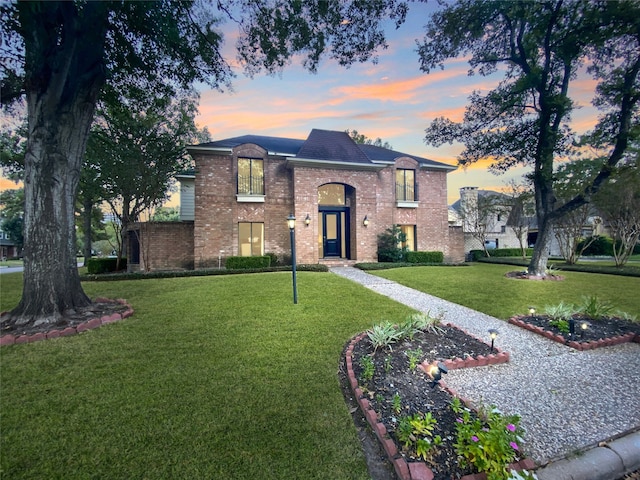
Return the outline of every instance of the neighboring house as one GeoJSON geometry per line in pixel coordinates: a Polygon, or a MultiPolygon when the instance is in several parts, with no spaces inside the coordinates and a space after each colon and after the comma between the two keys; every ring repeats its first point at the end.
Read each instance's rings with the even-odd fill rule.
{"type": "Polygon", "coordinates": [[[10,258],[14,258],[19,257],[20,253],[19,250],[11,239],[8,233],[4,232],[0,228],[0,258],[4,260],[10,258]]]}
{"type": "Polygon", "coordinates": [[[297,218],[295,231],[297,263],[324,263],[377,262],[377,236],[397,224],[407,236],[406,246],[411,250],[442,251],[448,261],[464,260],[461,227],[449,226],[448,217],[446,175],[456,167],[377,146],[356,144],[347,133],[314,129],[305,140],[266,136],[248,135],[191,146],[188,150],[195,162],[195,171],[178,176],[181,186],[181,222],[174,224],[136,224],[130,233],[132,255],[129,262],[133,269],[188,268],[189,264],[196,268],[224,266],[225,257],[273,254],[286,259],[291,255],[290,234],[286,220],[291,213],[297,218]],[[153,231],[156,227],[166,235],[172,228],[182,242],[161,240],[153,231]],[[168,266],[180,244],[191,251],[168,266]],[[160,246],[152,253],[154,243],[172,246],[163,252],[160,246]],[[183,241],[191,235],[192,243],[183,241]]]}
{"type": "Polygon", "coordinates": [[[511,210],[509,197],[501,193],[487,190],[480,190],[476,187],[462,187],[460,191],[460,199],[450,206],[450,219],[452,224],[462,226],[464,234],[464,247],[465,253],[477,249],[484,249],[479,237],[484,237],[484,242],[487,249],[520,247],[517,237],[509,223],[511,210]]]}
{"type": "MultiPolygon", "coordinates": [[[[460,199],[449,207],[449,218],[450,224],[462,227],[464,234],[464,250],[466,254],[472,250],[484,248],[479,239],[478,231],[484,229],[485,245],[488,250],[496,248],[520,248],[520,243],[512,226],[517,221],[526,225],[523,232],[524,246],[533,247],[536,241],[538,232],[536,218],[518,215],[512,210],[510,197],[502,193],[488,190],[481,190],[476,187],[462,187],[460,191],[460,199]]],[[[606,226],[602,224],[602,220],[595,212],[587,218],[581,230],[581,236],[586,238],[591,236],[609,234],[606,226]]],[[[551,241],[549,254],[553,256],[561,256],[561,249],[555,234],[551,241]]]]}

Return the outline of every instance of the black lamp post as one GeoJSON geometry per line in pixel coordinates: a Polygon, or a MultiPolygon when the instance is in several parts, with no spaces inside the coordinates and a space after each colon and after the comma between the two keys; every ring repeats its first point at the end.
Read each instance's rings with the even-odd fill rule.
{"type": "Polygon", "coordinates": [[[287,218],[287,222],[290,232],[290,238],[292,257],[292,270],[293,292],[293,303],[296,304],[298,303],[297,298],[297,290],[296,267],[296,258],[295,235],[295,217],[292,212],[287,218]]]}

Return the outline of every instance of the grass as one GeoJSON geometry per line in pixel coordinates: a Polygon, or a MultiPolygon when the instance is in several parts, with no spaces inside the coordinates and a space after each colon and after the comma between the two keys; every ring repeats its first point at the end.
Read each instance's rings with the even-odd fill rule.
{"type": "MultiPolygon", "coordinates": [[[[133,318],[72,337],[1,348],[1,477],[16,479],[47,478],[74,479],[99,478],[191,479],[196,478],[246,479],[365,479],[369,477],[355,429],[339,388],[337,372],[341,349],[351,336],[383,320],[401,321],[411,310],[332,274],[299,272],[299,305],[292,305],[291,274],[280,273],[82,284],[89,295],[128,299],[136,311],[133,318]]],[[[1,310],[10,309],[20,298],[21,274],[3,274],[1,310]]]]}
{"type": "MultiPolygon", "coordinates": [[[[128,299],[136,311],[134,317],[77,336],[0,348],[0,395],[0,477],[16,479],[46,478],[55,479],[117,478],[174,479],[212,478],[235,479],[369,479],[357,435],[341,394],[336,374],[341,350],[351,336],[385,320],[401,322],[412,310],[332,274],[299,272],[299,305],[292,305],[291,274],[281,273],[83,283],[88,295],[128,299]]],[[[383,271],[376,274],[502,318],[549,304],[580,301],[583,295],[595,295],[630,313],[640,315],[640,278],[566,272],[564,282],[511,281],[503,275],[514,267],[478,263],[468,267],[417,267],[383,271]]],[[[8,310],[20,301],[22,274],[2,274],[0,310],[8,310]]]]}
{"type": "Polygon", "coordinates": [[[378,276],[392,280],[413,288],[500,318],[505,319],[517,314],[526,314],[529,306],[533,306],[540,311],[544,306],[561,303],[581,303],[584,296],[596,295],[600,301],[609,301],[615,308],[640,317],[640,297],[636,292],[640,291],[640,278],[598,274],[560,271],[565,280],[561,281],[529,281],[504,278],[504,273],[517,269],[512,266],[480,263],[475,263],[467,267],[418,267],[394,269],[371,272],[378,276]]]}

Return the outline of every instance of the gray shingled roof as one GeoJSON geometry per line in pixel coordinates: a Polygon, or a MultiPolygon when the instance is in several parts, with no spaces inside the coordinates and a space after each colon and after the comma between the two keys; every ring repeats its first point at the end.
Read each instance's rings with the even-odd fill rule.
{"type": "Polygon", "coordinates": [[[263,148],[269,152],[290,155],[296,155],[306,140],[277,137],[256,135],[244,135],[236,137],[200,144],[196,147],[211,148],[233,148],[245,144],[255,144],[263,148]]]}
{"type": "Polygon", "coordinates": [[[360,164],[373,164],[383,162],[393,162],[400,157],[409,157],[415,160],[422,166],[454,170],[456,167],[428,159],[372,145],[356,144],[346,132],[317,129],[313,129],[306,140],[256,135],[245,135],[201,144],[193,146],[200,148],[210,148],[231,149],[241,145],[250,143],[255,144],[274,154],[288,155],[302,159],[360,164]]]}

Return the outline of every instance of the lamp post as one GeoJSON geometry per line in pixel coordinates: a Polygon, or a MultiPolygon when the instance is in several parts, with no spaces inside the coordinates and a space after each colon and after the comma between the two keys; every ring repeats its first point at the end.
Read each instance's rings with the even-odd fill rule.
{"type": "Polygon", "coordinates": [[[287,222],[290,232],[290,238],[292,257],[292,271],[293,293],[293,303],[296,304],[298,303],[297,298],[297,290],[296,267],[296,258],[295,235],[295,217],[292,212],[287,218],[287,222]]]}

